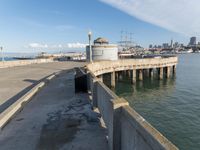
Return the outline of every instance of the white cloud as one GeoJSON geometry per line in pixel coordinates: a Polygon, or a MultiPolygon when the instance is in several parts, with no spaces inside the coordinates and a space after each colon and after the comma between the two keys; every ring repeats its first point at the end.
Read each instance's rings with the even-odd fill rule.
{"type": "Polygon", "coordinates": [[[68,43],[67,46],[69,48],[85,48],[86,46],[86,44],[81,43],[77,42],[75,43],[68,43]]]}
{"type": "Polygon", "coordinates": [[[200,1],[198,0],[99,0],[121,10],[122,11],[141,20],[145,21],[150,23],[164,28],[175,32],[190,36],[193,35],[200,36],[200,10],[199,5],[200,7],[200,1]]]}
{"type": "Polygon", "coordinates": [[[35,49],[40,48],[48,48],[48,45],[47,44],[35,43],[31,43],[27,46],[30,48],[37,48],[35,49]]]}
{"type": "Polygon", "coordinates": [[[68,43],[61,45],[63,44],[56,44],[52,45],[48,44],[36,43],[31,43],[27,45],[29,46],[25,46],[25,48],[29,47],[27,48],[38,49],[78,49],[82,48],[81,49],[86,47],[87,44],[76,42],[74,43],[68,43]]]}

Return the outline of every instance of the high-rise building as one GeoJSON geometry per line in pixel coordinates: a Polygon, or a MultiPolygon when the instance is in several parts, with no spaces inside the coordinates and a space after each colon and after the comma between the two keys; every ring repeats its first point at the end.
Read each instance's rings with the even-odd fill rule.
{"type": "Polygon", "coordinates": [[[151,44],[150,43],[149,48],[153,48],[153,45],[151,44]]]}
{"type": "Polygon", "coordinates": [[[190,39],[189,46],[195,46],[196,44],[196,37],[191,37],[190,39]]]}
{"type": "Polygon", "coordinates": [[[163,43],[163,45],[162,45],[164,49],[165,49],[169,48],[169,44],[167,43],[163,43]]]}
{"type": "Polygon", "coordinates": [[[171,39],[170,47],[173,48],[173,39],[171,39]]]}

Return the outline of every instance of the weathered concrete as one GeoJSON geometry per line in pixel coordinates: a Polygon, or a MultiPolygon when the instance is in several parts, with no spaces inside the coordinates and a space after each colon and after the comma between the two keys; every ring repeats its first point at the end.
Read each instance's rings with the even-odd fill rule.
{"type": "Polygon", "coordinates": [[[115,134],[119,134],[117,132],[117,126],[114,126],[117,124],[114,124],[115,120],[114,119],[115,114],[115,110],[119,108],[121,106],[128,105],[128,102],[120,99],[113,93],[101,82],[96,81],[98,82],[95,85],[97,89],[97,93],[96,91],[97,97],[96,95],[97,101],[97,105],[106,125],[108,130],[108,134],[109,148],[111,149],[115,149],[114,142],[115,134]],[[106,89],[108,90],[105,90],[106,89]]]}
{"type": "Polygon", "coordinates": [[[154,128],[129,106],[127,101],[122,98],[120,98],[116,95],[107,87],[100,81],[96,78],[93,72],[88,72],[91,83],[90,83],[90,90],[92,93],[92,100],[94,101],[100,112],[107,128],[108,132],[108,142],[110,150],[130,150],[134,149],[143,150],[177,150],[179,149],[175,146],[160,133],[154,128]]]}
{"type": "Polygon", "coordinates": [[[0,112],[1,112],[21,97],[46,77],[53,73],[61,71],[70,68],[83,66],[86,63],[80,62],[54,62],[50,63],[34,64],[24,66],[8,68],[1,68],[0,71],[0,112]]]}
{"type": "Polygon", "coordinates": [[[101,150],[107,150],[108,148],[106,137],[106,130],[101,124],[100,119],[100,115],[96,112],[91,109],[92,107],[89,100],[89,95],[86,93],[79,94],[75,94],[74,85],[74,71],[67,71],[69,72],[64,72],[49,82],[48,86],[42,89],[24,108],[0,133],[0,150],[33,150],[37,149],[50,150],[66,149],[75,150],[90,150],[94,149],[101,150]]]}
{"type": "Polygon", "coordinates": [[[18,66],[22,66],[26,65],[35,64],[45,63],[54,62],[54,60],[50,58],[48,59],[39,59],[25,60],[20,60],[8,61],[4,61],[2,62],[1,60],[0,64],[0,68],[5,68],[18,66]]]}
{"type": "Polygon", "coordinates": [[[171,73],[171,67],[169,65],[167,68],[167,73],[166,71],[167,77],[168,78],[169,78],[171,73]]]}
{"type": "Polygon", "coordinates": [[[177,148],[168,140],[160,133],[154,128],[141,116],[129,106],[123,106],[122,108],[120,121],[121,125],[121,150],[130,150],[134,149],[141,150],[176,150],[177,148]]]}
{"type": "Polygon", "coordinates": [[[167,58],[154,58],[136,59],[125,59],[114,61],[100,61],[91,63],[87,65],[88,69],[93,72],[95,76],[102,75],[100,74],[111,73],[114,69],[117,73],[117,71],[121,71],[137,69],[144,69],[159,68],[164,67],[177,65],[178,61],[178,57],[169,57],[167,58]]]}
{"type": "Polygon", "coordinates": [[[18,100],[11,105],[5,110],[1,113],[0,114],[0,131],[6,124],[6,123],[10,121],[10,119],[12,119],[16,113],[23,109],[24,105],[30,100],[31,100],[31,99],[45,84],[45,82],[41,82],[33,88],[27,93],[18,100]]]}
{"type": "Polygon", "coordinates": [[[173,66],[173,72],[175,75],[176,71],[176,67],[178,66],[174,65],[173,66]]]}
{"type": "Polygon", "coordinates": [[[111,87],[115,87],[115,81],[116,83],[115,78],[115,72],[114,70],[111,74],[111,87]]]}
{"type": "Polygon", "coordinates": [[[135,83],[136,81],[136,76],[137,78],[136,74],[136,70],[134,69],[133,69],[132,74],[132,83],[135,83]]]}
{"type": "Polygon", "coordinates": [[[103,81],[103,75],[99,75],[98,78],[102,83],[103,81]]]}
{"type": "Polygon", "coordinates": [[[159,79],[163,79],[163,67],[162,67],[160,68],[159,69],[159,79]]]}
{"type": "Polygon", "coordinates": [[[143,69],[139,69],[139,80],[142,81],[143,79],[143,69]]]}

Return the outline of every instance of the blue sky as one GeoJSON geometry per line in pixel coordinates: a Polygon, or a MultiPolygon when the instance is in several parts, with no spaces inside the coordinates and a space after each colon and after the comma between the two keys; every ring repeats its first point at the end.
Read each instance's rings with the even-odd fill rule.
{"type": "MultiPolygon", "coordinates": [[[[50,52],[55,50],[62,51],[71,51],[85,49],[83,48],[87,42],[87,31],[92,30],[93,34],[93,38],[101,37],[105,37],[109,39],[111,43],[117,43],[120,39],[120,30],[126,30],[135,34],[133,37],[135,42],[147,48],[149,44],[161,44],[164,42],[170,42],[171,37],[173,39],[187,44],[189,40],[189,35],[184,32],[176,31],[176,29],[163,26],[153,21],[146,20],[135,13],[130,13],[133,11],[126,11],[128,8],[118,3],[114,0],[107,0],[106,2],[103,0],[33,0],[0,0],[0,45],[4,46],[4,51],[11,52],[31,52],[48,51],[50,52]]],[[[128,3],[132,0],[124,0],[128,3]]],[[[122,3],[123,0],[118,0],[122,3]]]]}

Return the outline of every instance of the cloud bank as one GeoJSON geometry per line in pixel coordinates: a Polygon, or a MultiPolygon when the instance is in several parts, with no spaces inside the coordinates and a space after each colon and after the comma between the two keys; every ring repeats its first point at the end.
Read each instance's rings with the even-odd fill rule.
{"type": "Polygon", "coordinates": [[[200,10],[199,5],[200,7],[200,1],[198,0],[100,0],[100,1],[108,4],[114,7],[119,9],[124,12],[139,19],[144,21],[161,27],[171,31],[183,34],[189,36],[195,35],[196,36],[200,36],[200,10]]]}
{"type": "Polygon", "coordinates": [[[28,48],[26,47],[33,49],[59,49],[57,50],[62,49],[78,49],[85,48],[87,44],[76,42],[74,43],[68,43],[61,45],[63,44],[57,44],[53,45],[40,43],[32,43],[28,44],[29,45],[24,47],[28,48]]]}

